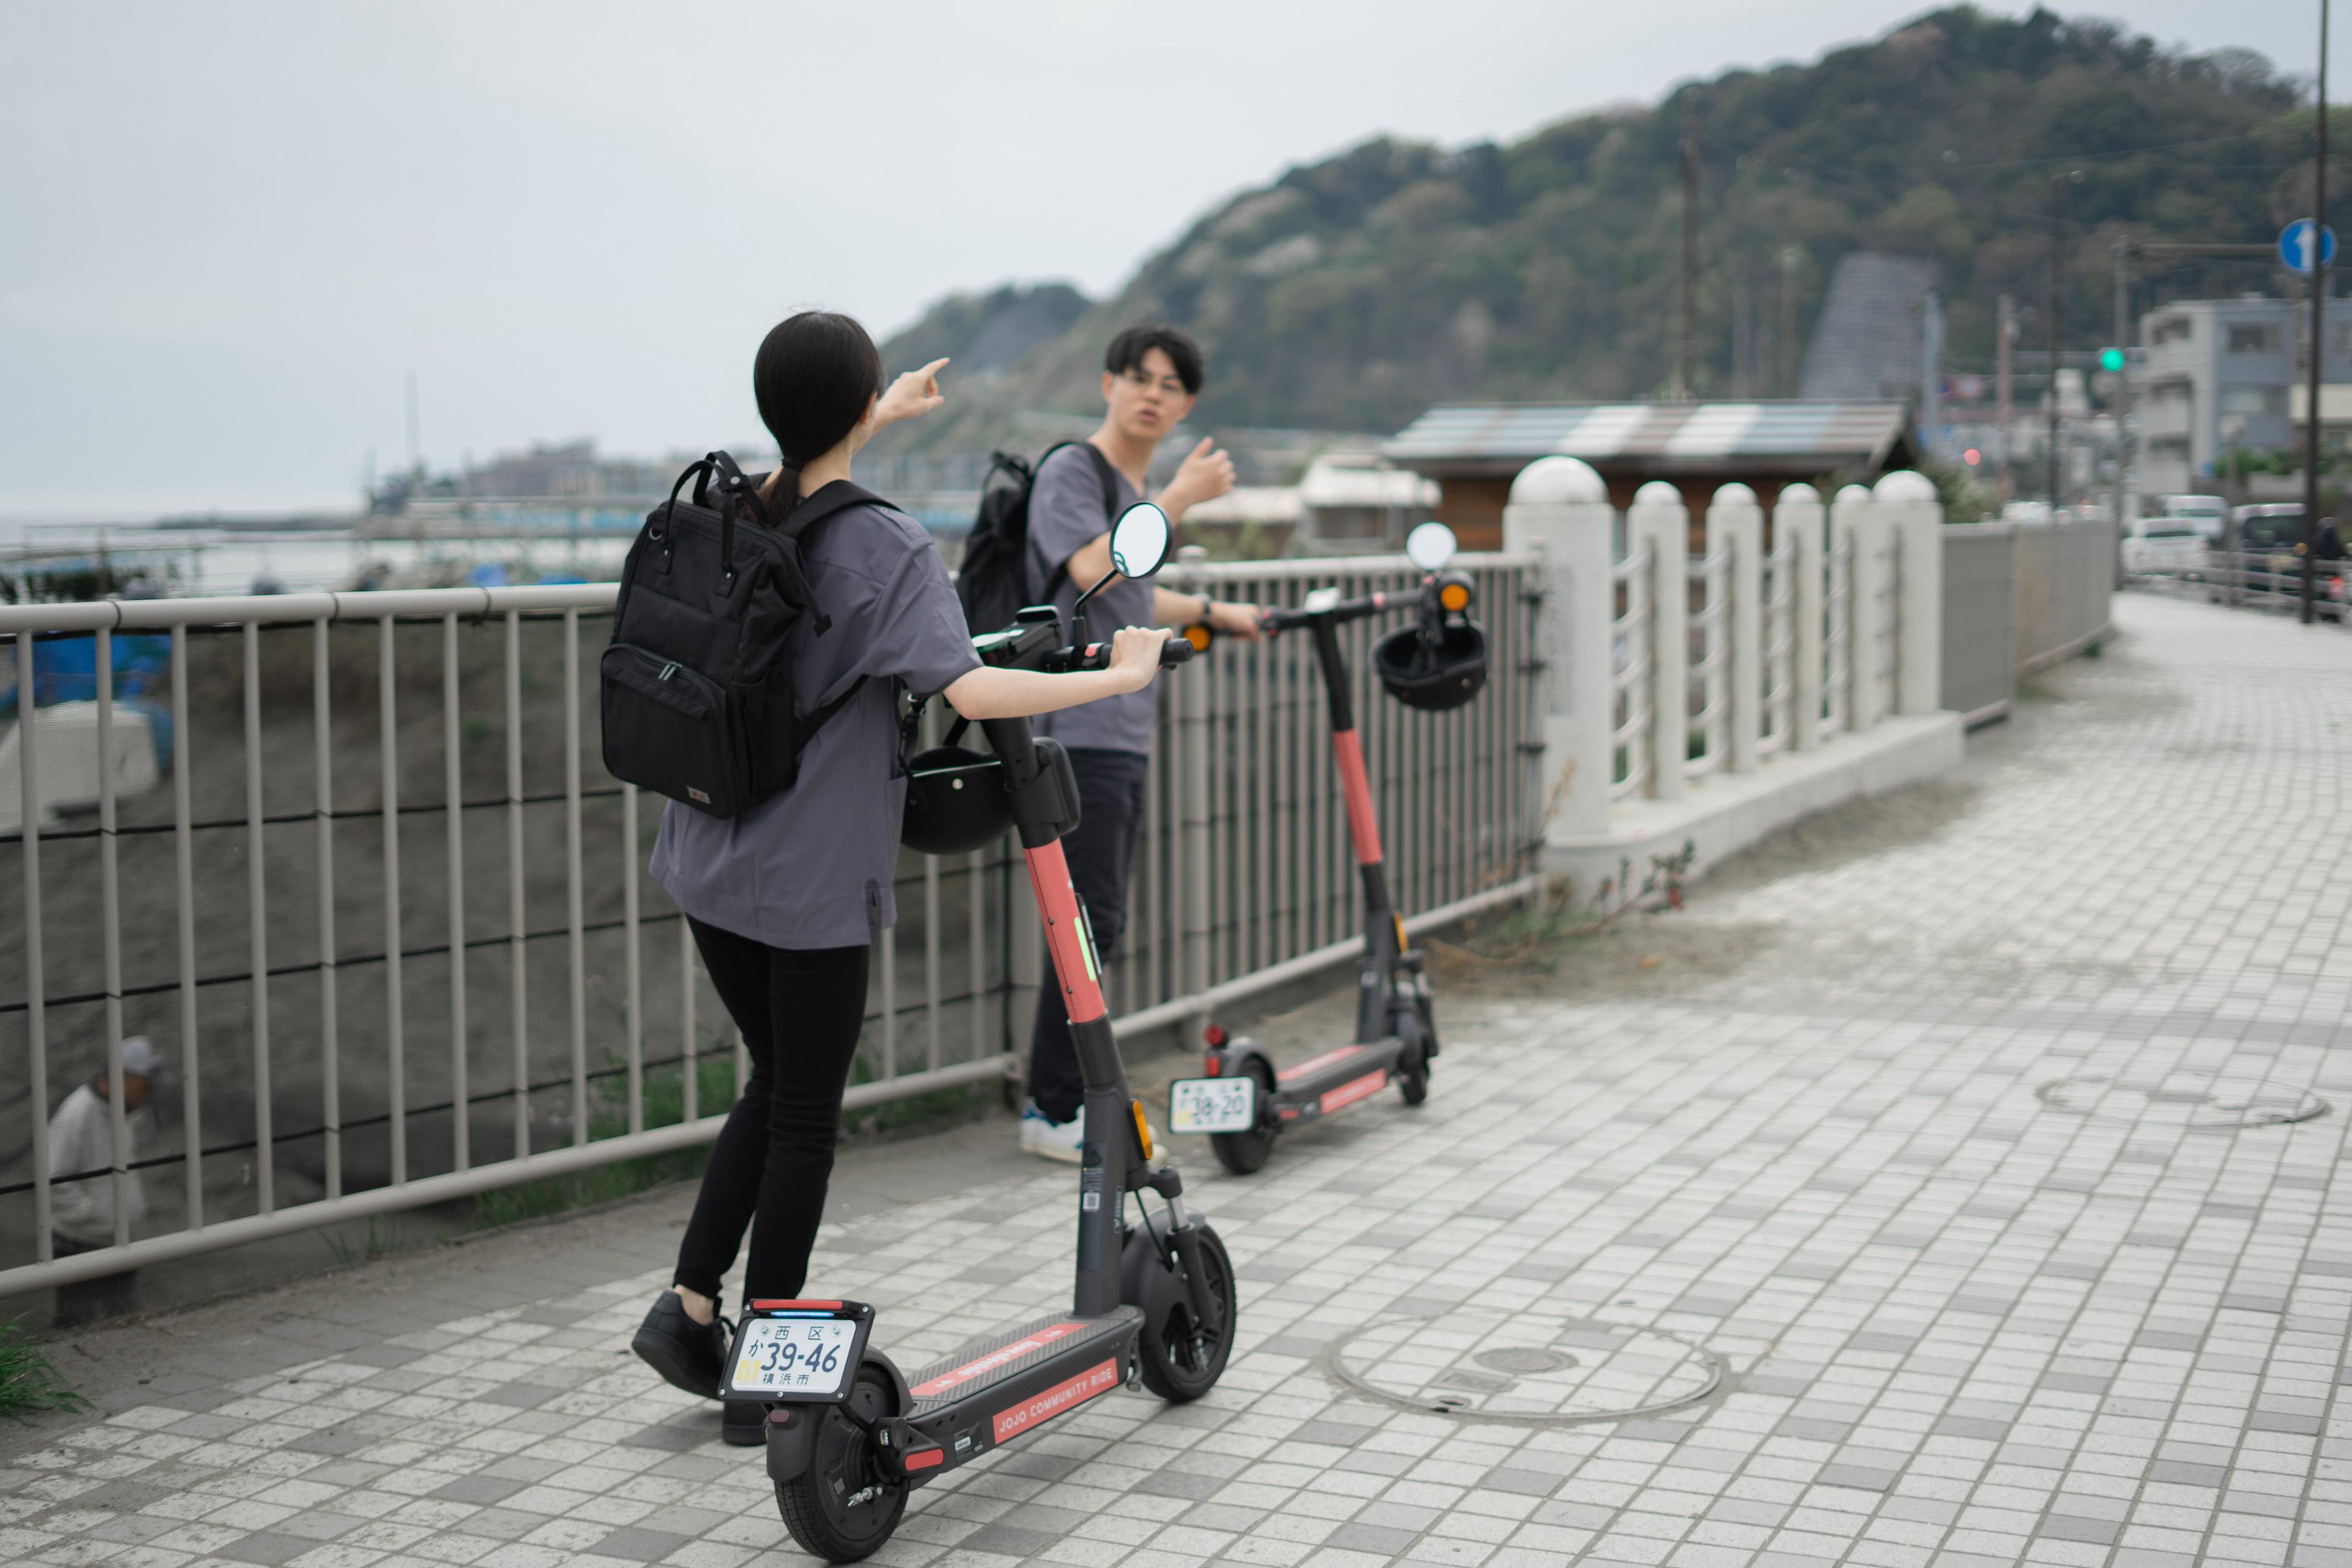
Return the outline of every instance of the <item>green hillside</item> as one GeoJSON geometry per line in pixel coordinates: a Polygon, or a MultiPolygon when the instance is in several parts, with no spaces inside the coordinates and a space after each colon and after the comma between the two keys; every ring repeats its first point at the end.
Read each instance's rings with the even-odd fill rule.
{"type": "MultiPolygon", "coordinates": [[[[1212,355],[1212,379],[1198,418],[1207,424],[1393,430],[1441,398],[1640,397],[1664,393],[1671,378],[1684,128],[1696,142],[1702,219],[1698,393],[1780,392],[1782,251],[1794,247],[1790,302],[1801,342],[1837,258],[1859,247],[1934,258],[1941,265],[1953,365],[1990,363],[1997,295],[2043,301],[2053,173],[2082,170],[2069,194],[2070,347],[2097,347],[2111,331],[2112,240],[2120,230],[2180,240],[2263,242],[2307,205],[2312,115],[2296,85],[2244,50],[2189,57],[2103,21],[1990,16],[1965,6],[1927,14],[1871,44],[1837,50],[1809,65],[1738,71],[1678,89],[1656,108],[1580,114],[1512,143],[1457,149],[1378,139],[1234,197],[1144,264],[1127,287],[946,417],[906,433],[934,450],[972,449],[1000,437],[1013,408],[1093,409],[1099,345],[1118,325],[1150,317],[1193,330],[1212,355]]],[[[2151,280],[2169,295],[2269,286],[2267,268],[2218,263],[2151,280]]],[[[916,336],[938,337],[928,321],[888,346],[893,366],[910,362],[916,336]]]]}

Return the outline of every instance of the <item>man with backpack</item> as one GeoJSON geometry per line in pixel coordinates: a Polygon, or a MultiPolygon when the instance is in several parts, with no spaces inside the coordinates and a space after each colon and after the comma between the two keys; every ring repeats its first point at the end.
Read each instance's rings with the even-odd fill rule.
{"type": "MultiPolygon", "coordinates": [[[[1205,374],[1201,350],[1173,327],[1139,324],[1118,334],[1108,348],[1101,384],[1107,416],[1089,439],[1056,447],[1042,458],[1026,490],[1024,538],[1018,497],[1006,497],[994,515],[984,506],[959,587],[975,630],[992,629],[1011,619],[1003,605],[1053,603],[1068,616],[1079,593],[1110,570],[1108,531],[1115,517],[1139,500],[1155,448],[1192,411],[1205,374]]],[[[1109,956],[1123,931],[1135,846],[1157,716],[1157,698],[1140,691],[1087,703],[1040,721],[1036,732],[1055,736],[1068,750],[1081,796],[1081,823],[1063,842],[1074,885],[1087,910],[1097,952],[1109,956]]],[[[1076,1163],[1083,1142],[1082,1085],[1063,1001],[1049,974],[1040,992],[1029,1070],[1030,1101],[1020,1122],[1022,1147],[1047,1158],[1076,1163]]],[[[1255,638],[1258,608],[1122,580],[1104,588],[1087,606],[1093,628],[1154,624],[1183,626],[1205,621],[1222,635],[1255,638]]],[[[1156,500],[1174,523],[1193,505],[1226,493],[1234,483],[1232,458],[1203,437],[1156,500]]]]}

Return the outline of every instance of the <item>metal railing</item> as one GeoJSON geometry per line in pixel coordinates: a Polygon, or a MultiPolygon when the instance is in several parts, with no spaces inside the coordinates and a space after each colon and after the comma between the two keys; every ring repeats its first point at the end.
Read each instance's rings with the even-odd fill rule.
{"type": "MultiPolygon", "coordinates": [[[[0,1295],[689,1146],[714,1137],[747,1059],[698,967],[687,922],[643,869],[661,807],[601,769],[593,655],[617,590],[600,584],[0,607],[0,631],[14,634],[18,713],[35,714],[42,647],[87,638],[94,661],[94,760],[52,706],[14,730],[23,827],[0,842],[18,861],[17,940],[1,948],[0,1122],[23,1128],[24,1143],[0,1147],[0,1295]],[[113,1158],[102,1171],[55,1170],[47,1125],[64,1088],[97,1070],[107,1084],[113,1158]],[[123,1093],[123,1040],[144,1033],[160,1047],[173,1095],[135,1158],[123,1093]],[[114,648],[131,636],[168,639],[168,698],[117,700],[114,648]],[[58,1248],[53,1196],[79,1183],[107,1184],[112,1234],[58,1248]],[[171,787],[125,795],[117,752],[169,725],[171,787]],[[47,765],[95,760],[94,816],[61,816],[41,780],[47,765]],[[152,1220],[133,1226],[131,1184],[159,1177],[152,1220]]],[[[1309,639],[1217,652],[1166,682],[1131,913],[1109,991],[1123,1033],[1189,1018],[1244,994],[1345,959],[1359,944],[1354,877],[1309,639]]],[[[1466,556],[1494,651],[1487,689],[1467,708],[1436,716],[1372,698],[1359,707],[1399,906],[1417,926],[1524,894],[1532,865],[1532,557],[1466,556]]],[[[894,880],[900,920],[879,944],[849,1110],[1000,1079],[1015,1068],[1042,965],[1020,862],[1005,843],[952,861],[905,855],[894,880]]],[[[1332,581],[1350,594],[1406,584],[1411,568],[1385,558],[1171,569],[1170,584],[1286,605],[1332,581]]],[[[1366,691],[1369,642],[1387,627],[1360,623],[1346,638],[1366,691]]]]}
{"type": "Polygon", "coordinates": [[[1762,653],[1759,754],[1769,755],[1790,748],[1794,696],[1795,599],[1796,543],[1784,531],[1761,559],[1762,653]]]}
{"type": "Polygon", "coordinates": [[[1819,719],[1819,734],[1825,740],[1850,728],[1852,715],[1853,595],[1853,544],[1851,531],[1839,525],[1833,513],[1825,510],[1822,522],[1824,530],[1823,557],[1822,711],[1819,719]]]}
{"type": "MultiPolygon", "coordinates": [[[[2137,574],[2144,579],[2166,578],[2200,585],[2209,599],[2231,605],[2297,615],[2301,614],[2303,569],[2301,561],[2291,553],[2277,551],[2230,552],[2209,550],[2200,571],[2194,575],[2146,570],[2137,574]]],[[[2319,617],[2348,625],[2346,613],[2347,563],[2340,561],[2320,561],[2315,569],[2315,607],[2319,617]]]]}
{"type": "Polygon", "coordinates": [[[1880,561],[1876,571],[1874,597],[1877,603],[1870,645],[1866,651],[1866,678],[1874,696],[1871,708],[1875,715],[1884,716],[1895,710],[1901,554],[1901,539],[1891,530],[1883,530],[1877,547],[1880,561]]]}
{"type": "Polygon", "coordinates": [[[1731,553],[1729,547],[1710,539],[1706,554],[1689,558],[1688,579],[1697,603],[1687,618],[1689,646],[1687,728],[1695,743],[1685,764],[1685,776],[1695,779],[1724,768],[1728,747],[1731,683],[1729,618],[1731,553]]]}
{"type": "Polygon", "coordinates": [[[1651,548],[1635,541],[1623,557],[1612,564],[1612,602],[1610,629],[1611,666],[1611,744],[1612,763],[1611,797],[1616,800],[1645,792],[1652,770],[1654,710],[1651,702],[1650,588],[1651,548]]]}

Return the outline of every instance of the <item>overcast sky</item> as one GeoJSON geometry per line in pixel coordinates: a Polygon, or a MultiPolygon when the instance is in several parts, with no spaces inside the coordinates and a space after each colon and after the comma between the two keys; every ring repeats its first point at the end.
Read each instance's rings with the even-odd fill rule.
{"type": "MultiPolygon", "coordinates": [[[[856,312],[881,337],[940,294],[1011,279],[1068,279],[1100,295],[1206,206],[1286,167],[1384,131],[1451,143],[1513,136],[1578,110],[1659,93],[1730,65],[1807,59],[1927,9],[1882,0],[1655,0],[1622,6],[1535,0],[1196,0],[1191,4],[753,3],[160,4],[0,0],[0,514],[121,514],[341,504],[354,500],[370,448],[383,469],[406,463],[402,379],[419,376],[424,456],[435,467],[537,440],[593,434],[608,452],[656,453],[751,437],[748,367],[761,332],[792,307],[818,303],[856,312]]],[[[2301,74],[2315,67],[2315,7],[2306,0],[2136,0],[2126,20],[2167,42],[2252,47],[2301,74]]]]}

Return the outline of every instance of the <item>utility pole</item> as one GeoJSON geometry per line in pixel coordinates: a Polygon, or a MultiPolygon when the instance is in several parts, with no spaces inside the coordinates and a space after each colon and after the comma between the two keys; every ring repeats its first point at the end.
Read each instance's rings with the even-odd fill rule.
{"type": "Polygon", "coordinates": [[[410,458],[411,492],[412,500],[421,495],[424,479],[424,469],[421,452],[416,373],[412,369],[406,373],[405,388],[405,404],[407,441],[410,458]]]}
{"type": "Polygon", "coordinates": [[[2078,170],[2053,177],[2049,278],[2047,449],[2047,503],[2054,518],[2061,492],[2060,409],[2059,373],[2064,330],[2063,258],[2063,227],[2065,187],[2084,178],[2078,170]]]}
{"type": "Polygon", "coordinates": [[[1679,342],[1674,395],[1678,400],[1696,396],[1696,277],[1697,267],[1697,195],[1698,175],[1696,141],[1693,117],[1686,110],[1681,140],[1681,174],[1683,211],[1679,298],[1679,342]]]}
{"type": "Polygon", "coordinates": [[[1997,384],[1998,428],[1997,477],[1999,491],[2004,505],[2014,499],[2012,412],[2012,371],[2013,349],[2018,331],[2013,296],[2004,293],[1999,297],[1997,336],[1997,384]]]}
{"type": "Polygon", "coordinates": [[[1799,247],[1789,245],[1783,247],[1780,254],[1781,321],[1780,325],[1780,382],[1783,395],[1794,399],[1798,395],[1798,375],[1796,277],[1801,256],[1799,247]]]}
{"type": "Polygon", "coordinates": [[[2312,235],[2309,249],[2311,310],[2307,399],[2301,618],[2306,626],[2315,620],[2319,519],[2321,431],[2321,399],[2324,357],[2324,308],[2328,289],[2325,254],[2326,228],[2326,149],[2328,0],[2320,0],[2319,58],[2315,121],[2316,142],[2312,235]]]}
{"type": "Polygon", "coordinates": [[[2115,315],[2115,345],[2124,361],[2117,370],[2114,405],[2116,438],[2116,469],[2113,491],[2112,517],[2116,532],[2116,586],[2123,586],[2122,550],[2128,488],[2128,469],[2131,357],[2128,273],[2132,244],[2127,236],[2116,241],[2115,315]]]}

